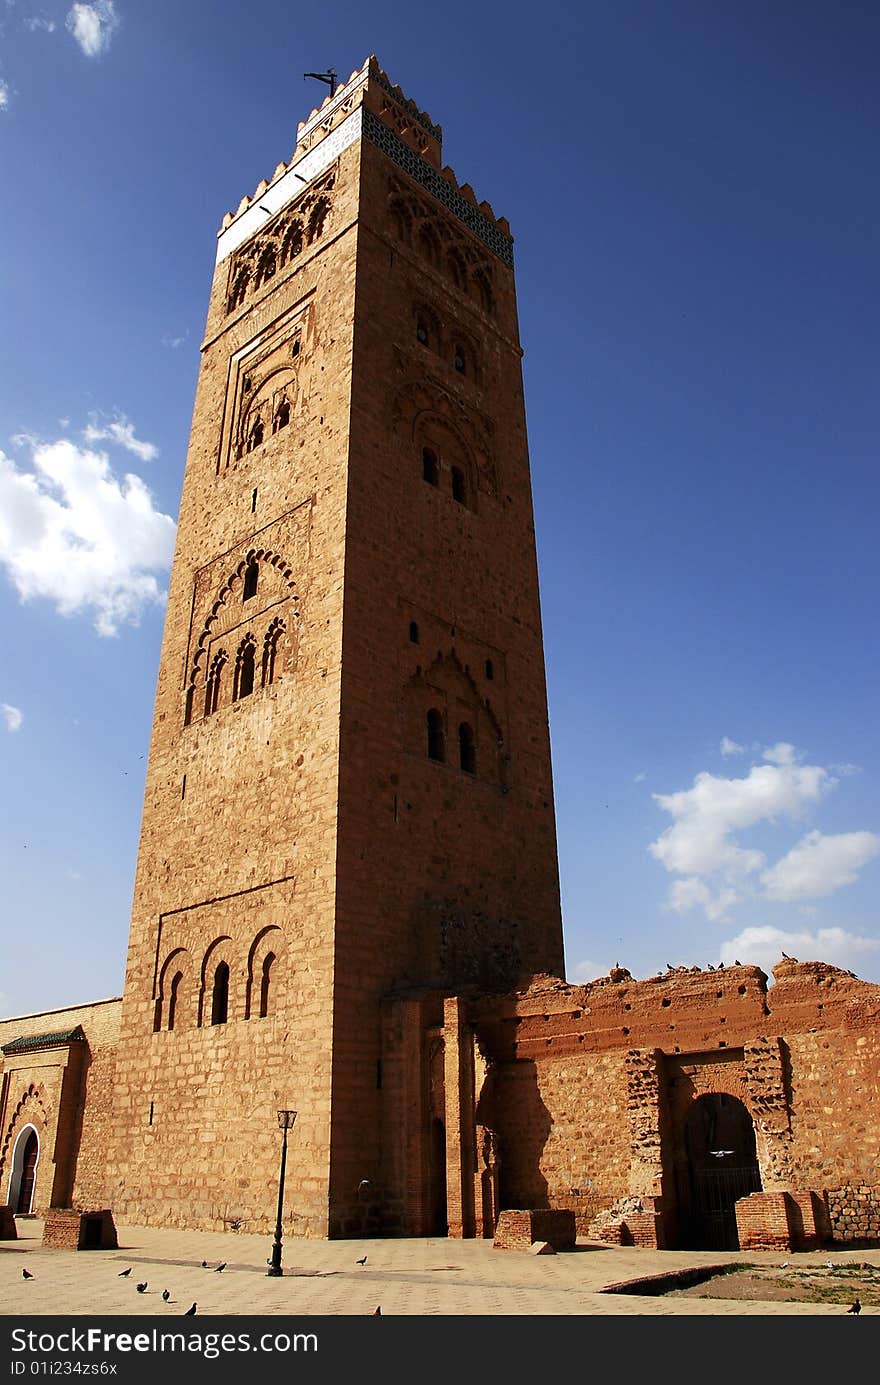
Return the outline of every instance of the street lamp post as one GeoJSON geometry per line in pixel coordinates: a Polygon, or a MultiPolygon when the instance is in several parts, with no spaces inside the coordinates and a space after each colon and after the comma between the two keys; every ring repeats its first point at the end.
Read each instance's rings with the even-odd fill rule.
{"type": "Polygon", "coordinates": [[[295,1110],[277,1110],[278,1126],[283,1130],[283,1137],[279,1181],[277,1212],[274,1242],[267,1277],[282,1277],[282,1217],[288,1130],[293,1127],[297,1114],[295,1110]]]}

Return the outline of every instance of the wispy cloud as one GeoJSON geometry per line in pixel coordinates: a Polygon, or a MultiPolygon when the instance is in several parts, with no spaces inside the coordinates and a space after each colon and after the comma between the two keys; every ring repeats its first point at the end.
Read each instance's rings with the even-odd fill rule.
{"type": "Polygon", "coordinates": [[[736,961],[759,966],[768,971],[781,960],[783,952],[802,961],[820,960],[854,971],[859,958],[880,951],[880,940],[851,933],[840,927],[821,928],[813,932],[806,930],[786,930],[770,926],[749,926],[722,944],[720,950],[720,960],[728,965],[736,961]]]}
{"type": "Polygon", "coordinates": [[[647,777],[646,772],[639,772],[633,777],[633,782],[637,784],[645,781],[647,777]]]}
{"type": "Polygon", "coordinates": [[[721,756],[727,757],[744,753],[745,747],[726,736],[721,738],[720,747],[721,756]]]}
{"type": "Polygon", "coordinates": [[[0,709],[7,731],[13,733],[19,730],[23,722],[23,714],[20,709],[10,704],[4,703],[0,703],[0,709]]]}
{"type": "Polygon", "coordinates": [[[85,56],[92,58],[97,57],[106,52],[120,23],[113,0],[92,0],[92,3],[75,3],[67,14],[66,26],[85,56]]]}
{"type": "Polygon", "coordinates": [[[31,470],[24,470],[0,451],[0,561],[23,601],[41,597],[51,601],[61,615],[90,614],[99,634],[112,637],[122,623],[137,624],[144,608],[164,602],[165,594],[155,574],[170,568],[175,528],[173,518],[157,510],[142,478],[132,474],[116,476],[105,453],[85,448],[66,438],[47,444],[30,438],[31,470]]]}
{"type": "Polygon", "coordinates": [[[25,28],[31,31],[43,31],[49,33],[53,33],[57,27],[55,21],[50,18],[42,16],[29,16],[23,18],[23,24],[25,28]]]}
{"type": "Polygon", "coordinates": [[[817,830],[809,833],[775,865],[761,874],[761,881],[767,898],[779,901],[797,901],[824,897],[844,886],[855,882],[861,868],[880,853],[880,836],[867,830],[826,836],[817,830]]]}
{"type": "Polygon", "coordinates": [[[117,412],[110,421],[102,422],[99,415],[93,414],[90,422],[83,431],[83,436],[87,442],[109,441],[126,449],[146,462],[154,460],[158,455],[158,449],[154,443],[138,439],[135,435],[135,425],[123,414],[117,412]]]}
{"type": "Polygon", "coordinates": [[[9,104],[10,97],[10,93],[8,85],[4,80],[0,79],[0,111],[7,109],[9,104]]]}
{"type": "Polygon", "coordinates": [[[185,343],[189,336],[188,330],[181,335],[175,336],[169,333],[164,334],[161,339],[161,345],[165,348],[171,350],[176,350],[185,343]]]}

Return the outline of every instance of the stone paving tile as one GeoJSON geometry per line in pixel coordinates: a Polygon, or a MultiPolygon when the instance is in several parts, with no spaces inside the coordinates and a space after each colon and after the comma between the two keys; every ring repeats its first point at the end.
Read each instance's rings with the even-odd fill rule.
{"type": "Polygon", "coordinates": [[[880,1267],[880,1251],[826,1251],[794,1256],[751,1252],[657,1252],[619,1247],[581,1246],[574,1252],[550,1256],[495,1250],[490,1242],[425,1239],[331,1241],[288,1240],[283,1247],[284,1277],[270,1279],[265,1272],[272,1241],[268,1237],[136,1227],[119,1227],[120,1250],[79,1253],[41,1248],[42,1223],[35,1219],[18,1220],[19,1240],[0,1242],[0,1312],[6,1315],[119,1315],[176,1317],[197,1301],[200,1315],[349,1316],[373,1314],[379,1304],[384,1316],[620,1316],[841,1315],[841,1305],[640,1296],[599,1292],[604,1286],[686,1267],[738,1262],[777,1265],[788,1258],[799,1267],[867,1261],[880,1267]],[[35,1277],[25,1282],[20,1272],[25,1265],[35,1277]],[[149,1284],[145,1295],[135,1291],[138,1281],[149,1284]],[[129,1264],[133,1273],[124,1280],[118,1275],[129,1264]],[[162,1302],[162,1288],[171,1290],[171,1301],[162,1302]],[[228,1264],[220,1274],[213,1268],[223,1260],[228,1264]]]}

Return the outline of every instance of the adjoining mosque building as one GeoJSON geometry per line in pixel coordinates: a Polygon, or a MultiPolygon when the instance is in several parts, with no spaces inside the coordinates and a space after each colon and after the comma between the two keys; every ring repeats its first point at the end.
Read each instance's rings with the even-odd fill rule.
{"type": "Polygon", "coordinates": [[[510,227],[441,161],[441,131],[370,59],[299,126],[295,154],[224,218],[217,245],[159,670],[123,998],[0,1022],[0,1199],[15,1213],[110,1208],[117,1222],[269,1232],[274,1221],[279,1146],[276,1110],[298,1111],[287,1154],[285,1235],[493,1236],[501,1209],[548,1209],[571,1215],[580,1234],[658,1246],[807,1245],[880,1240],[880,989],[826,963],[782,960],[771,988],[760,968],[678,969],[638,982],[622,967],[586,986],[565,983],[543,649],[510,227]]]}

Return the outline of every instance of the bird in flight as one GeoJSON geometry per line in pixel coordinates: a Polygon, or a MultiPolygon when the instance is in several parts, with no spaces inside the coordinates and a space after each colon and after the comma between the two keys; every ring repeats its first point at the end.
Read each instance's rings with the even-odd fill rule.
{"type": "Polygon", "coordinates": [[[190,1308],[184,1312],[183,1316],[192,1316],[196,1314],[197,1304],[195,1301],[190,1308]]]}
{"type": "Polygon", "coordinates": [[[170,1291],[164,1288],[162,1295],[163,1301],[167,1302],[170,1298],[170,1291]]]}
{"type": "Polygon", "coordinates": [[[128,1277],[132,1271],[132,1267],[129,1267],[119,1273],[118,1277],[128,1277]]]}
{"type": "Polygon", "coordinates": [[[25,1268],[22,1268],[22,1278],[26,1280],[33,1279],[34,1275],[25,1268]]]}
{"type": "Polygon", "coordinates": [[[143,1282],[136,1285],[137,1292],[142,1294],[146,1292],[148,1286],[148,1282],[143,1282]]]}
{"type": "Polygon", "coordinates": [[[367,1260],[367,1254],[362,1258],[357,1260],[356,1264],[357,1263],[360,1265],[365,1265],[367,1260]]]}
{"type": "Polygon", "coordinates": [[[858,1297],[853,1303],[851,1307],[846,1310],[848,1314],[853,1314],[858,1315],[861,1311],[861,1305],[858,1297]]]}
{"type": "Polygon", "coordinates": [[[227,1262],[222,1262],[215,1268],[215,1272],[219,1273],[223,1271],[226,1267],[227,1262]]]}

